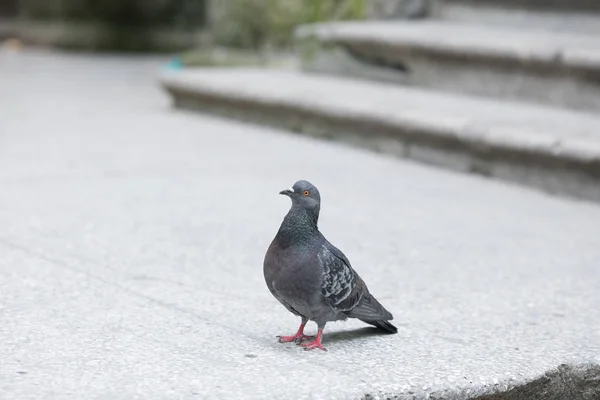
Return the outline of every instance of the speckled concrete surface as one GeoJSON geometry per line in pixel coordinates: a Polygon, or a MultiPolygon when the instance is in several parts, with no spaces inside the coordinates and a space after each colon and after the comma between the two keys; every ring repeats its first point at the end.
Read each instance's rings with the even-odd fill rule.
{"type": "Polygon", "coordinates": [[[560,364],[600,363],[600,206],[561,199],[495,181],[438,170],[300,136],[171,110],[154,80],[163,60],[80,57],[24,53],[1,55],[0,140],[0,397],[14,399],[305,398],[346,399],[386,395],[420,399],[429,394],[455,399],[496,392],[527,383],[560,364]],[[262,278],[262,257],[290,204],[276,193],[299,179],[312,180],[323,194],[320,228],[349,258],[375,294],[394,314],[400,333],[380,336],[358,321],[328,325],[323,341],[329,352],[305,352],[293,345],[278,344],[274,336],[294,332],[299,322],[270,296],[262,278]]]}

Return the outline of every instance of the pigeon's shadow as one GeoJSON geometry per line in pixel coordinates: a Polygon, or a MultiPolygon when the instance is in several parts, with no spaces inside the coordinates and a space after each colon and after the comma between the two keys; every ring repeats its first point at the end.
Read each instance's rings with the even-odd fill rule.
{"type": "Polygon", "coordinates": [[[326,332],[323,336],[323,340],[327,342],[332,343],[344,341],[348,341],[360,338],[364,338],[372,336],[384,336],[392,334],[390,333],[374,327],[365,327],[361,328],[352,330],[342,331],[333,332],[328,334],[326,332]]]}

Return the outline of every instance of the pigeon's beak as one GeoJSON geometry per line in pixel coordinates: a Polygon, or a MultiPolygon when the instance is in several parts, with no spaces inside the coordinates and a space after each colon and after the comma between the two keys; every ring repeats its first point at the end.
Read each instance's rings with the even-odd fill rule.
{"type": "Polygon", "coordinates": [[[289,189],[284,190],[280,192],[279,193],[279,194],[289,196],[293,193],[294,193],[294,189],[293,188],[289,188],[289,189]]]}

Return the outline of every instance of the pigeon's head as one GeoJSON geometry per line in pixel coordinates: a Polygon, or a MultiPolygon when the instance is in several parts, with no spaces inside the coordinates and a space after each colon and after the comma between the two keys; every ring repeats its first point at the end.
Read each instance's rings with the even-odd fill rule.
{"type": "Polygon", "coordinates": [[[316,210],[317,214],[320,207],[320,201],[321,201],[319,192],[316,187],[309,182],[304,180],[299,180],[291,188],[281,191],[280,194],[290,197],[293,205],[297,205],[307,209],[311,209],[316,210]]]}

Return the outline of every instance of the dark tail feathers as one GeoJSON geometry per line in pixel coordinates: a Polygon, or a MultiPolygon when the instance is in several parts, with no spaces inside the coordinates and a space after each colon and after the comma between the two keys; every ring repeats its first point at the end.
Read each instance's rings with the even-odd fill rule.
{"type": "Polygon", "coordinates": [[[364,322],[391,333],[397,333],[397,328],[388,321],[393,319],[393,315],[382,306],[372,295],[369,294],[364,297],[354,309],[347,313],[347,316],[357,318],[364,322]]]}
{"type": "Polygon", "coordinates": [[[370,321],[360,319],[364,322],[390,333],[397,333],[397,328],[389,322],[384,320],[370,321]]]}

